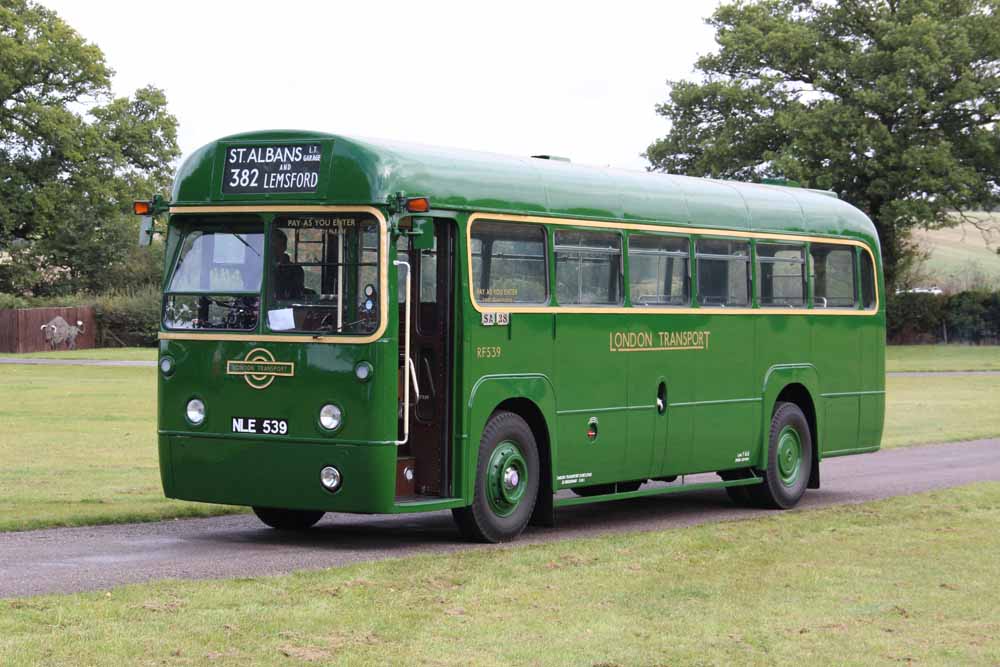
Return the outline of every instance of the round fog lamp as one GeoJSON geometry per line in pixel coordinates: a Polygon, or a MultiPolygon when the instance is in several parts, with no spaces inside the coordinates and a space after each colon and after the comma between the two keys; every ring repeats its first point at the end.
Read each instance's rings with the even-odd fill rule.
{"type": "Polygon", "coordinates": [[[357,379],[362,382],[366,382],[371,378],[373,371],[373,367],[368,361],[361,361],[355,367],[355,374],[357,379]]]}
{"type": "Polygon", "coordinates": [[[186,409],[186,414],[187,418],[192,424],[199,425],[204,421],[205,415],[205,404],[199,399],[195,398],[190,400],[187,404],[186,409]]]}
{"type": "Polygon", "coordinates": [[[342,477],[340,471],[336,468],[331,466],[327,466],[321,469],[320,477],[322,485],[329,491],[335,491],[340,488],[342,481],[342,477]]]}
{"type": "Polygon", "coordinates": [[[333,404],[327,404],[322,407],[319,416],[319,420],[322,427],[328,430],[335,430],[342,424],[342,413],[340,408],[333,404]]]}
{"type": "Polygon", "coordinates": [[[168,356],[164,356],[159,363],[159,367],[164,376],[168,376],[172,374],[174,370],[174,360],[168,356]]]}

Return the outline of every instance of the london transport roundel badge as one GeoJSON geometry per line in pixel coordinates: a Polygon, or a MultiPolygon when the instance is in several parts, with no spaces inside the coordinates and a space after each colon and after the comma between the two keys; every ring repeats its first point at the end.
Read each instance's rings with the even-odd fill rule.
{"type": "Polygon", "coordinates": [[[276,377],[294,377],[294,363],[276,361],[274,355],[268,350],[264,348],[254,348],[247,353],[243,360],[228,360],[226,374],[243,376],[248,385],[255,389],[264,389],[271,385],[276,377]]]}

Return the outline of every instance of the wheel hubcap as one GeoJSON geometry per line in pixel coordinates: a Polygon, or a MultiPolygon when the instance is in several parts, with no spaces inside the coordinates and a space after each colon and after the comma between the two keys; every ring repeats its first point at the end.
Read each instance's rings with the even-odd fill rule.
{"type": "Polygon", "coordinates": [[[802,459],[802,445],[798,432],[791,426],[786,426],[779,434],[778,438],[777,455],[778,472],[783,485],[792,486],[798,479],[801,471],[802,459]]]}
{"type": "Polygon", "coordinates": [[[516,444],[508,440],[500,443],[491,455],[487,468],[486,491],[490,507],[499,516],[508,516],[514,512],[525,494],[527,487],[527,469],[526,462],[516,444]]]}

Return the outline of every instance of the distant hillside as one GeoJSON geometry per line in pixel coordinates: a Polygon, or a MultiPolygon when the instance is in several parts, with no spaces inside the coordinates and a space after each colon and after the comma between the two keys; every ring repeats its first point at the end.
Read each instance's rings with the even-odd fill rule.
{"type": "Polygon", "coordinates": [[[925,287],[935,285],[947,291],[958,291],[964,289],[979,288],[1000,289],[1000,256],[996,251],[1000,244],[1000,214],[969,213],[967,217],[973,217],[990,228],[986,235],[970,223],[964,223],[952,228],[930,231],[918,231],[913,234],[921,249],[930,254],[916,272],[919,279],[914,281],[914,286],[925,287]]]}

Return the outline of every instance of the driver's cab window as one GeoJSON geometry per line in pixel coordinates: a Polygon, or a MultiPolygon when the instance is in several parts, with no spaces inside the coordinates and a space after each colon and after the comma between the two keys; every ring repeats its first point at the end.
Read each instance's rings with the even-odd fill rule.
{"type": "Polygon", "coordinates": [[[330,334],[345,333],[349,334],[370,333],[376,329],[379,319],[378,279],[379,251],[378,225],[371,216],[343,214],[335,216],[280,216],[274,220],[269,236],[268,327],[273,331],[303,331],[330,334]]]}

